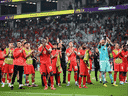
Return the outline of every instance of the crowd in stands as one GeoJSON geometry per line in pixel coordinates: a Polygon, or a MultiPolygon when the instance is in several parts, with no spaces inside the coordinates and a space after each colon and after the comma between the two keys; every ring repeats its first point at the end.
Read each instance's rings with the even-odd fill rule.
{"type": "Polygon", "coordinates": [[[89,45],[92,49],[97,46],[98,43],[105,33],[113,42],[118,42],[121,44],[125,42],[127,40],[128,36],[128,26],[127,28],[128,23],[128,19],[125,13],[127,11],[125,10],[123,11],[107,12],[87,14],[79,14],[75,15],[59,16],[53,17],[41,18],[37,20],[37,18],[35,18],[20,20],[20,22],[16,22],[15,20],[14,27],[15,28],[11,28],[4,26],[1,23],[0,32],[1,37],[0,41],[0,45],[1,44],[5,47],[9,46],[8,45],[8,42],[12,41],[15,43],[17,43],[15,42],[24,38],[29,42],[30,42],[32,49],[38,50],[37,49],[40,44],[40,40],[45,37],[48,36],[51,43],[55,41],[56,41],[57,37],[58,37],[63,41],[66,46],[68,46],[68,41],[70,40],[74,41],[74,45],[77,47],[83,42],[84,42],[89,45]]]}

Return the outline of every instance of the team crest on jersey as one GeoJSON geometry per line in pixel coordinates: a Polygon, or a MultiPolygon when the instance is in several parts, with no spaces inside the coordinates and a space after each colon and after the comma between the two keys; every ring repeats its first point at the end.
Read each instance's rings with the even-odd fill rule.
{"type": "Polygon", "coordinates": [[[52,66],[50,66],[49,69],[52,70],[52,66]]]}
{"type": "Polygon", "coordinates": [[[46,54],[46,51],[43,51],[44,54],[46,54]]]}

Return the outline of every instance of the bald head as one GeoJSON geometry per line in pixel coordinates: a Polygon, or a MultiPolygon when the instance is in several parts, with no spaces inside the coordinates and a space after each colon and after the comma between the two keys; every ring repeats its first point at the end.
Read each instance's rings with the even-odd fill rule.
{"type": "Polygon", "coordinates": [[[119,44],[117,42],[115,45],[115,49],[119,49],[119,44]]]}
{"type": "Polygon", "coordinates": [[[102,40],[100,41],[103,46],[105,44],[105,40],[102,40]]]}

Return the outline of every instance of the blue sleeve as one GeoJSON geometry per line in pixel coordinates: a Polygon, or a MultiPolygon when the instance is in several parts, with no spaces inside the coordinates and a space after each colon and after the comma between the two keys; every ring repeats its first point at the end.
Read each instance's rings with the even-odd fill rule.
{"type": "Polygon", "coordinates": [[[101,45],[98,44],[98,47],[97,47],[99,51],[101,49],[101,45]]]}
{"type": "Polygon", "coordinates": [[[108,47],[110,44],[108,43],[104,46],[108,47]]]}

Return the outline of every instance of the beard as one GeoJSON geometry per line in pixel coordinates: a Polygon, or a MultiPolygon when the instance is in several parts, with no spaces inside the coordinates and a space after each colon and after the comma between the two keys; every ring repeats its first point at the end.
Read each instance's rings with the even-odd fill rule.
{"type": "Polygon", "coordinates": [[[85,48],[87,47],[83,47],[83,50],[87,49],[85,48]]]}

